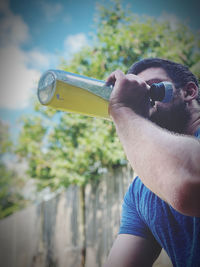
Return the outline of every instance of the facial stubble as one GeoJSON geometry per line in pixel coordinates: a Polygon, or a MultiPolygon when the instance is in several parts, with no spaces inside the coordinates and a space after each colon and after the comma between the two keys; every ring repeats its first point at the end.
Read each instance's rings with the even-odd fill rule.
{"type": "Polygon", "coordinates": [[[168,106],[159,105],[157,106],[157,110],[150,116],[150,120],[155,123],[161,127],[173,132],[183,134],[186,132],[187,126],[190,120],[191,116],[186,103],[180,96],[179,92],[177,92],[174,96],[171,103],[168,104],[168,106]]]}

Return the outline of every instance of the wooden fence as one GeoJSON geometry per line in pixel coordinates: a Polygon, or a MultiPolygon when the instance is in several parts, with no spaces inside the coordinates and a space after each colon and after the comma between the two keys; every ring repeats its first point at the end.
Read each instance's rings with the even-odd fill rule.
{"type": "MultiPolygon", "coordinates": [[[[84,194],[85,206],[83,205],[83,191],[77,186],[71,186],[64,192],[51,200],[29,207],[6,218],[0,221],[0,262],[2,267],[79,267],[83,266],[83,258],[85,263],[85,267],[101,267],[106,258],[114,239],[118,233],[122,200],[126,190],[132,179],[133,175],[129,168],[117,169],[102,176],[100,182],[87,185],[84,189],[84,194]],[[83,206],[86,210],[83,214],[83,206]],[[84,221],[85,227],[83,226],[84,221]]],[[[166,254],[163,251],[154,266],[170,267],[172,266],[166,254]]]]}

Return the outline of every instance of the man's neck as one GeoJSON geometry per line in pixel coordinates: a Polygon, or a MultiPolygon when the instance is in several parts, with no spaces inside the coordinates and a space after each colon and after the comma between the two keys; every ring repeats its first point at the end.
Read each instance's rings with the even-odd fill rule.
{"type": "Polygon", "coordinates": [[[191,118],[188,124],[186,131],[186,133],[190,135],[194,135],[196,131],[197,131],[199,127],[200,129],[200,106],[196,101],[189,104],[190,114],[191,112],[191,118]]]}

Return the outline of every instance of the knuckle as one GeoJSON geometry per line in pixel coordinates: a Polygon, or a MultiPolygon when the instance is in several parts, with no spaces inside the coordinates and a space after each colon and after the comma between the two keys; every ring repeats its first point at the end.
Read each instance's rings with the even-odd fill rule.
{"type": "Polygon", "coordinates": [[[141,87],[146,87],[146,82],[145,81],[141,81],[140,83],[141,87]]]}
{"type": "Polygon", "coordinates": [[[127,86],[127,79],[126,78],[122,78],[119,83],[120,83],[120,86],[125,87],[123,86],[127,86]]]}

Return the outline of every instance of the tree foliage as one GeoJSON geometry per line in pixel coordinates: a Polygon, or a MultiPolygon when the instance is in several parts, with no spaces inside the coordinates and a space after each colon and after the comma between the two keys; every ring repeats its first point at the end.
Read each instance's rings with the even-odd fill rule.
{"type": "MultiPolygon", "coordinates": [[[[112,122],[80,115],[56,111],[36,104],[36,109],[37,115],[31,118],[25,118],[23,128],[19,140],[19,144],[17,150],[18,155],[27,159],[29,166],[29,176],[36,178],[39,182],[38,184],[40,189],[48,186],[54,189],[61,187],[65,187],[73,183],[83,185],[91,181],[100,177],[100,174],[115,166],[126,164],[127,162],[121,146],[115,132],[112,122]]],[[[119,1],[114,1],[114,4],[105,6],[99,6],[95,20],[97,32],[93,36],[92,45],[85,47],[79,52],[68,62],[63,59],[60,65],[61,69],[99,79],[104,79],[113,71],[118,68],[125,72],[134,62],[147,57],[159,57],[173,60],[187,65],[199,78],[200,56],[200,41],[198,35],[182,23],[173,24],[169,21],[164,21],[148,17],[139,17],[125,9],[121,5],[119,1]]]]}
{"type": "Polygon", "coordinates": [[[10,153],[12,149],[12,143],[9,136],[9,127],[0,121],[0,219],[1,219],[24,207],[25,201],[20,191],[23,181],[14,170],[8,168],[5,163],[3,157],[6,153],[10,153]]]}

